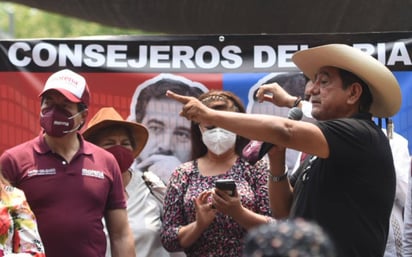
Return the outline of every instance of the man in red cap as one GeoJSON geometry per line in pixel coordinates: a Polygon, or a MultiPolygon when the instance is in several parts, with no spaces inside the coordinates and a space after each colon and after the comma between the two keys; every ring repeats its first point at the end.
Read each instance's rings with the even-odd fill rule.
{"type": "Polygon", "coordinates": [[[72,71],[65,69],[52,74],[48,79],[41,94],[40,123],[43,132],[37,137],[5,151],[0,158],[0,162],[4,175],[15,186],[24,191],[38,221],[40,234],[48,257],[101,257],[105,256],[106,241],[101,220],[105,218],[111,240],[112,250],[112,256],[122,257],[135,256],[133,237],[128,224],[125,199],[119,166],[113,156],[106,151],[84,140],[78,131],[85,122],[88,112],[90,94],[85,78],[72,71]]]}

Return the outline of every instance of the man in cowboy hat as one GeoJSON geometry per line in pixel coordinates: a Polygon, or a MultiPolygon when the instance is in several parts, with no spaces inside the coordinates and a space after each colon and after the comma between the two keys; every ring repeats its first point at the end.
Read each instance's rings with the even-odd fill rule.
{"type": "MultiPolygon", "coordinates": [[[[410,177],[411,159],[408,147],[408,140],[394,131],[390,118],[386,118],[386,129],[382,127],[382,121],[378,119],[378,124],[387,136],[389,140],[394,162],[396,177],[396,190],[395,199],[390,218],[390,223],[388,237],[384,257],[390,257],[401,256],[402,248],[406,250],[402,245],[402,233],[404,225],[404,220],[403,215],[405,207],[405,200],[408,194],[408,178],[410,177]]],[[[285,91],[278,83],[270,83],[260,87],[259,95],[267,95],[264,100],[273,105],[291,108],[294,104],[296,100],[294,96],[285,91]]],[[[302,153],[293,171],[289,176],[289,180],[292,186],[301,172],[305,169],[306,165],[311,157],[302,153]]],[[[310,99],[310,93],[305,100],[300,101],[299,106],[307,117],[312,118],[311,112],[312,106],[310,99]]],[[[310,91],[312,82],[309,80],[305,89],[306,93],[310,91]]]]}
{"type": "MultiPolygon", "coordinates": [[[[170,255],[162,246],[160,239],[161,218],[163,199],[166,187],[160,179],[152,173],[148,172],[141,173],[132,171],[130,167],[134,160],[140,153],[146,144],[148,137],[148,132],[145,126],[140,123],[125,121],[117,111],[111,107],[103,107],[91,118],[83,135],[85,139],[105,149],[114,155],[121,169],[123,181],[127,198],[127,203],[128,221],[133,232],[135,245],[136,256],[157,257],[169,257],[170,255]]],[[[106,257],[111,257],[109,243],[106,252],[106,257]]]]}
{"type": "Polygon", "coordinates": [[[390,146],[385,134],[372,120],[372,115],[376,117],[391,117],[399,110],[401,102],[400,88],[393,74],[382,64],[372,57],[352,47],[341,44],[332,44],[302,50],[294,54],[292,60],[313,82],[311,89],[312,116],[319,121],[315,123],[301,122],[274,116],[231,113],[213,110],[205,107],[197,99],[168,92],[168,96],[184,104],[181,115],[196,122],[204,122],[233,131],[237,134],[256,140],[270,142],[278,147],[270,151],[270,161],[269,188],[273,213],[277,217],[299,217],[319,223],[330,235],[336,246],[339,257],[348,256],[355,257],[382,256],[384,252],[395,191],[395,173],[390,146]],[[292,193],[285,169],[284,148],[292,148],[313,155],[310,165],[300,177],[292,193]]]}
{"type": "Polygon", "coordinates": [[[106,241],[101,220],[104,217],[112,235],[111,240],[114,256],[119,257],[130,257],[135,256],[133,238],[127,221],[126,202],[119,168],[113,156],[106,151],[84,140],[78,132],[87,118],[90,95],[86,81],[84,77],[68,69],[64,69],[54,73],[48,78],[40,95],[41,102],[40,111],[40,122],[43,132],[37,137],[5,151],[0,158],[3,174],[13,185],[23,190],[32,209],[38,221],[40,235],[44,243],[46,255],[50,257],[103,257],[106,249],[106,241]]]}

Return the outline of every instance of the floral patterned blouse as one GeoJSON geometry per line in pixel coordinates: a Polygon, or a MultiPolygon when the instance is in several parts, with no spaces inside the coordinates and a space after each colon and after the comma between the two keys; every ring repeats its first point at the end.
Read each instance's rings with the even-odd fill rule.
{"type": "Polygon", "coordinates": [[[35,217],[28,204],[22,190],[9,186],[3,186],[1,194],[0,205],[0,257],[4,256],[7,257],[45,257],[44,248],[40,238],[35,217]]]}
{"type": "Polygon", "coordinates": [[[269,206],[268,189],[267,185],[268,171],[267,163],[261,159],[253,166],[239,157],[233,167],[224,174],[213,176],[204,176],[199,173],[196,160],[182,164],[173,172],[168,185],[164,203],[164,207],[163,224],[161,232],[162,243],[167,250],[172,252],[184,250],[188,257],[221,256],[228,256],[239,257],[242,253],[244,242],[244,236],[248,232],[230,217],[218,212],[215,219],[209,227],[193,245],[185,250],[181,248],[178,241],[178,231],[180,227],[188,224],[194,221],[196,216],[193,200],[196,197],[203,191],[213,189],[216,179],[227,179],[229,178],[234,180],[243,206],[257,213],[268,216],[269,221],[271,218],[271,212],[269,206]]]}

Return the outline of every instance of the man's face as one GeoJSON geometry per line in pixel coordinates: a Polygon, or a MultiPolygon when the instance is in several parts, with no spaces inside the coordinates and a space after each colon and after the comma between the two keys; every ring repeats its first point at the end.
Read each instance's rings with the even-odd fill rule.
{"type": "Polygon", "coordinates": [[[73,117],[74,123],[73,128],[80,126],[84,121],[85,117],[86,117],[88,112],[87,111],[83,111],[80,115],[74,115],[80,112],[79,111],[78,104],[70,101],[64,96],[62,94],[55,90],[50,90],[46,92],[45,92],[42,97],[41,107],[40,108],[42,112],[45,108],[50,108],[54,106],[57,106],[69,112],[73,117]]]}
{"type": "Polygon", "coordinates": [[[103,131],[99,133],[99,135],[94,143],[99,146],[105,149],[111,148],[111,147],[119,145],[124,147],[130,150],[131,151],[133,151],[132,142],[129,137],[127,131],[128,130],[124,128],[119,126],[120,127],[111,127],[110,131],[109,129],[103,131]]]}
{"type": "Polygon", "coordinates": [[[173,155],[182,162],[190,161],[191,149],[190,126],[190,121],[178,115],[182,108],[182,104],[167,98],[165,99],[151,99],[146,108],[146,114],[142,121],[142,122],[147,128],[149,132],[149,136],[147,144],[139,156],[142,160],[154,154],[173,155]]]}
{"type": "Polygon", "coordinates": [[[337,68],[331,67],[324,67],[320,69],[316,75],[315,80],[309,90],[311,96],[310,100],[312,104],[312,116],[318,120],[325,120],[346,117],[351,111],[350,106],[348,103],[348,99],[350,96],[350,87],[346,89],[343,89],[343,83],[337,68]]]}

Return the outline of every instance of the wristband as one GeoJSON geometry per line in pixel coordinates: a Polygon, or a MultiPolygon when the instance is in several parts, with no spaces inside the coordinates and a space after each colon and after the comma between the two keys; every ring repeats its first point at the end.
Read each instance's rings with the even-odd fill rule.
{"type": "Polygon", "coordinates": [[[302,100],[303,99],[299,96],[298,96],[294,103],[292,108],[295,107],[297,107],[302,100]]]}

